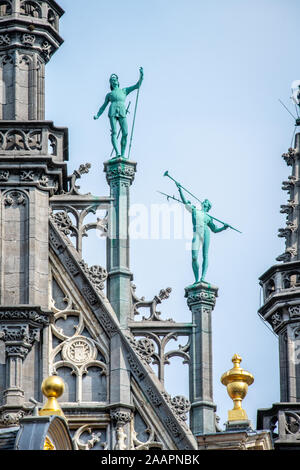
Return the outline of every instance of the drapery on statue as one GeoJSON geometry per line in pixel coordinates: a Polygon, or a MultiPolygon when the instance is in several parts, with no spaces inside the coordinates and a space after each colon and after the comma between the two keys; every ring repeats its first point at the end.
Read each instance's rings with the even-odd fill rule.
{"type": "Polygon", "coordinates": [[[229,224],[223,223],[223,227],[217,228],[212,219],[208,214],[209,211],[213,205],[206,198],[203,202],[200,210],[196,206],[192,205],[190,201],[187,201],[184,195],[180,184],[176,182],[181,199],[186,208],[192,215],[193,230],[192,251],[192,266],[195,278],[195,284],[199,282],[199,263],[198,259],[200,247],[202,243],[202,272],[200,281],[204,282],[208,266],[208,253],[210,241],[210,230],[215,233],[220,232],[229,228],[229,224]]]}
{"type": "Polygon", "coordinates": [[[111,92],[106,95],[104,103],[100,108],[98,112],[94,117],[95,120],[101,116],[109,103],[111,103],[108,114],[111,128],[111,139],[113,147],[116,153],[116,157],[120,157],[125,158],[125,152],[127,144],[128,131],[127,116],[125,105],[126,96],[138,88],[138,91],[143,81],[144,75],[143,69],[141,66],[139,70],[140,74],[138,82],[133,86],[120,89],[118,77],[116,74],[112,74],[109,81],[110,83],[111,92]],[[117,139],[117,122],[119,122],[122,135],[121,138],[121,154],[119,151],[117,139]]]}

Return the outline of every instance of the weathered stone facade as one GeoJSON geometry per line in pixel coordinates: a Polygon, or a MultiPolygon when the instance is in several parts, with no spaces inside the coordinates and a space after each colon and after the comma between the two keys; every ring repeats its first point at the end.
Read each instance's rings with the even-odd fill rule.
{"type": "Polygon", "coordinates": [[[189,352],[192,327],[161,319],[155,307],[170,295],[171,288],[164,289],[150,302],[137,298],[132,284],[133,276],[130,270],[130,251],[128,231],[128,216],[130,201],[130,189],[136,173],[136,163],[122,159],[109,160],[103,165],[111,195],[102,197],[81,194],[77,181],[90,170],[90,164],[83,164],[69,177],[67,170],[68,150],[68,129],[55,127],[52,122],[45,121],[44,96],[45,66],[62,42],[59,32],[59,20],[64,12],[54,0],[12,1],[0,2],[0,70],[4,99],[0,111],[0,250],[0,428],[16,428],[21,423],[33,419],[42,404],[41,383],[46,376],[58,374],[65,382],[65,391],[60,401],[71,435],[73,448],[82,450],[97,449],[197,449],[197,443],[187,423],[187,416],[191,408],[190,400],[182,396],[171,397],[164,387],[164,366],[172,357],[177,356],[187,363],[191,360],[189,352]],[[82,258],[82,242],[90,230],[99,230],[107,242],[107,266],[89,266],[82,258]],[[187,337],[187,345],[171,351],[166,350],[167,342],[179,336],[187,337]],[[149,317],[137,322],[135,317],[141,307],[149,309],[149,317]],[[86,216],[95,213],[95,222],[86,222],[86,216]],[[98,210],[107,214],[97,219],[98,210]],[[154,373],[153,364],[158,365],[158,374],[154,373]]]}
{"type": "Polygon", "coordinates": [[[300,133],[296,128],[295,144],[294,148],[290,148],[287,153],[283,154],[283,158],[292,171],[287,181],[283,182],[282,189],[288,192],[289,198],[287,204],[281,206],[281,212],[286,214],[286,227],[279,229],[278,236],[285,238],[285,252],[278,257],[276,261],[283,262],[270,267],[260,278],[260,282],[263,292],[263,304],[259,311],[260,314],[278,336],[279,346],[280,392],[280,403],[275,404],[269,410],[258,410],[258,429],[270,429],[275,443],[275,448],[299,448],[299,410],[297,404],[300,400],[300,371],[299,350],[300,312],[300,253],[299,248],[300,244],[299,229],[299,197],[300,133]]]}

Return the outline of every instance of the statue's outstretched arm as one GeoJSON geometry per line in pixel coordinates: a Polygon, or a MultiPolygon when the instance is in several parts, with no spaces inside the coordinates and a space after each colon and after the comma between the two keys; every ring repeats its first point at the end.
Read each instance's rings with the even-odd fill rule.
{"type": "Polygon", "coordinates": [[[221,227],[219,228],[215,225],[211,219],[210,220],[207,225],[209,226],[209,228],[213,231],[211,232],[217,233],[225,230],[229,227],[227,226],[229,225],[225,224],[221,227]]]}
{"type": "Polygon", "coordinates": [[[186,200],[185,196],[184,195],[181,187],[179,183],[176,183],[177,186],[179,191],[180,196],[182,201],[185,206],[186,209],[190,212],[192,212],[192,206],[190,202],[186,200]]]}
{"type": "Polygon", "coordinates": [[[97,115],[94,116],[94,119],[98,119],[103,113],[107,106],[109,102],[109,94],[107,94],[103,105],[100,108],[97,114],[97,115]]]}
{"type": "Polygon", "coordinates": [[[144,75],[143,69],[144,68],[140,67],[140,77],[138,82],[134,85],[130,87],[128,87],[124,89],[126,94],[127,95],[131,93],[133,91],[140,88],[141,85],[143,81],[144,75]]]}

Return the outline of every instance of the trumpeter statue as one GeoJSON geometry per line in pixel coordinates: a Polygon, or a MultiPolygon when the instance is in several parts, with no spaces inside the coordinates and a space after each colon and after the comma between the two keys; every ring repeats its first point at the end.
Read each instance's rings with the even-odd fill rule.
{"type": "Polygon", "coordinates": [[[184,204],[186,209],[191,213],[193,226],[192,253],[192,267],[195,279],[195,285],[199,282],[204,282],[208,267],[208,255],[210,240],[210,231],[217,233],[230,228],[240,233],[242,233],[230,225],[208,214],[212,206],[211,202],[206,199],[202,202],[195,196],[177,181],[169,175],[168,170],[163,174],[174,181],[179,191],[180,199],[174,197],[163,193],[168,199],[170,198],[175,200],[184,204]],[[187,200],[183,192],[183,190],[191,195],[200,203],[200,207],[198,207],[187,200]],[[201,247],[202,245],[202,267],[201,276],[200,278],[199,253],[201,247]],[[222,227],[217,227],[214,223],[214,221],[221,223],[222,227]]]}

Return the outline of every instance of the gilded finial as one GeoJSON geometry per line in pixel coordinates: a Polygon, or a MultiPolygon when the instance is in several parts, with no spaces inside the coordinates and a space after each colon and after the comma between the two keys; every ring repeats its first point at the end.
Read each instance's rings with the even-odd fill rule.
{"type": "Polygon", "coordinates": [[[252,384],[254,380],[253,375],[240,367],[242,359],[237,353],[232,358],[233,368],[222,375],[221,380],[222,384],[226,386],[228,394],[234,403],[234,408],[228,411],[228,421],[243,421],[248,420],[246,412],[242,407],[242,401],[245,397],[248,390],[248,386],[252,384]]]}
{"type": "Polygon", "coordinates": [[[60,377],[56,376],[51,376],[47,378],[42,382],[41,389],[44,395],[48,399],[43,407],[39,412],[39,416],[47,416],[56,415],[60,416],[65,417],[63,412],[57,400],[64,392],[64,382],[60,377]]]}

